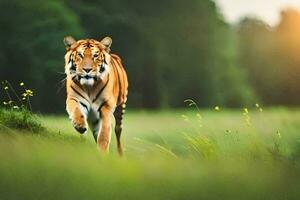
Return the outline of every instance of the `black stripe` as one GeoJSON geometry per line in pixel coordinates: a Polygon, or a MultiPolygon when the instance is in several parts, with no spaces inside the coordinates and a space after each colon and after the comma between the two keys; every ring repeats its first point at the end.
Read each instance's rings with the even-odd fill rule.
{"type": "Polygon", "coordinates": [[[74,53],[71,53],[69,58],[69,62],[68,62],[69,64],[72,60],[72,54],[74,53]]]}
{"type": "Polygon", "coordinates": [[[74,101],[78,102],[78,100],[74,98],[70,98],[70,100],[74,100],[74,101]]]}
{"type": "Polygon", "coordinates": [[[70,70],[75,71],[76,71],[76,66],[73,60],[72,59],[71,64],[70,70]]]}
{"type": "Polygon", "coordinates": [[[83,98],[88,101],[84,96],[71,85],[71,87],[77,94],[83,98]]]}
{"type": "Polygon", "coordinates": [[[103,73],[105,71],[105,67],[103,63],[100,67],[99,72],[99,73],[103,73]]]}
{"type": "Polygon", "coordinates": [[[122,86],[120,74],[121,73],[123,72],[121,67],[117,66],[120,65],[117,61],[118,60],[112,59],[112,66],[114,70],[114,72],[118,78],[118,83],[119,89],[118,98],[117,102],[120,102],[121,96],[120,94],[122,93],[122,86]],[[119,70],[121,71],[119,74],[119,70]]]}
{"type": "Polygon", "coordinates": [[[106,104],[107,101],[105,101],[99,106],[98,110],[100,115],[100,118],[102,118],[101,111],[102,107],[106,104]]]}
{"type": "Polygon", "coordinates": [[[93,104],[95,102],[103,91],[107,85],[109,81],[109,76],[108,74],[108,79],[106,83],[105,84],[97,94],[93,101],[93,104]]]}
{"type": "Polygon", "coordinates": [[[87,110],[88,113],[89,111],[88,106],[82,102],[80,100],[80,104],[87,110]]]}
{"type": "Polygon", "coordinates": [[[75,71],[76,71],[76,65],[74,64],[73,57],[74,52],[73,51],[70,55],[68,64],[69,63],[71,63],[71,65],[70,70],[75,71]]]}
{"type": "MultiPolygon", "coordinates": [[[[121,68],[120,69],[121,72],[120,72],[119,74],[118,68],[117,70],[118,66],[116,64],[119,64],[116,60],[115,62],[116,62],[114,66],[115,66],[118,78],[119,84],[119,91],[118,98],[118,102],[120,102],[121,96],[120,94],[122,93],[122,85],[121,81],[122,81],[120,76],[120,73],[122,73],[123,75],[122,71],[123,72],[121,68]]],[[[122,78],[124,78],[123,76],[122,78]]]]}

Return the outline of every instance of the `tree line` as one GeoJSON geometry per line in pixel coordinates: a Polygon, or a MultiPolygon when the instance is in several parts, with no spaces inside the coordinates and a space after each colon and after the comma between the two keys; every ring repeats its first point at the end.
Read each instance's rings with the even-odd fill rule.
{"type": "MultiPolygon", "coordinates": [[[[152,1],[124,0],[113,0],[109,1],[97,0],[92,1],[82,0],[55,0],[42,2],[35,0],[11,0],[0,2],[2,10],[0,14],[0,43],[0,80],[9,80],[17,89],[19,82],[23,82],[34,91],[33,107],[36,111],[47,112],[63,112],[65,104],[65,95],[63,81],[65,47],[62,42],[64,36],[71,35],[77,38],[91,38],[100,39],[108,35],[113,39],[112,52],[118,54],[122,58],[129,77],[129,91],[128,106],[132,108],[157,108],[180,107],[185,106],[184,99],[194,99],[200,106],[205,107],[217,105],[231,107],[237,107],[249,105],[259,102],[269,105],[298,105],[300,99],[299,86],[299,57],[300,39],[298,30],[300,21],[299,13],[294,10],[287,10],[283,12],[280,24],[276,27],[270,27],[261,20],[246,18],[236,25],[229,25],[224,19],[215,2],[211,0],[195,1],[189,4],[179,0],[152,1]]],[[[5,94],[1,91],[0,96],[5,100],[5,94]]]]}

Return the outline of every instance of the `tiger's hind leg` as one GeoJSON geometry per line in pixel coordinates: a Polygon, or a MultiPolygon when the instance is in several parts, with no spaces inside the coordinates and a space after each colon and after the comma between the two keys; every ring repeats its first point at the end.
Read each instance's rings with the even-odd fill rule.
{"type": "Polygon", "coordinates": [[[123,149],[120,138],[121,137],[122,127],[122,123],[123,115],[125,111],[125,104],[122,104],[116,107],[114,114],[115,120],[115,131],[117,143],[117,149],[120,156],[124,155],[123,154],[123,149]]]}

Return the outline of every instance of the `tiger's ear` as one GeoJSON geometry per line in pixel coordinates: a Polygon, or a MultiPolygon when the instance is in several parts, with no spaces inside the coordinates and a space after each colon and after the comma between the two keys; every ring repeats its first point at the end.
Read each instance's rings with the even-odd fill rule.
{"type": "Polygon", "coordinates": [[[67,49],[68,50],[75,42],[76,44],[76,40],[71,36],[67,36],[63,38],[65,39],[63,40],[65,45],[67,49]]]}
{"type": "Polygon", "coordinates": [[[109,53],[110,52],[110,48],[112,43],[112,39],[110,37],[106,37],[101,40],[101,45],[102,43],[105,47],[105,50],[109,53]]]}

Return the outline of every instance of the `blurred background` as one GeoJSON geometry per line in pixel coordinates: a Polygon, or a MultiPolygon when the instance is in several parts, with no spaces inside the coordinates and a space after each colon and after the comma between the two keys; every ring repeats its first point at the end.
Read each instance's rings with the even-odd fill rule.
{"type": "MultiPolygon", "coordinates": [[[[34,111],[46,113],[65,113],[65,92],[64,81],[64,60],[65,48],[62,41],[64,36],[71,35],[78,39],[83,38],[99,39],[110,35],[113,39],[112,52],[121,56],[129,77],[130,85],[128,103],[129,108],[145,108],[154,109],[183,107],[185,99],[193,99],[202,107],[219,105],[225,107],[239,107],[260,103],[266,106],[299,106],[300,99],[300,1],[292,0],[253,1],[249,2],[233,0],[202,0],[186,2],[181,0],[154,0],[150,1],[130,0],[54,0],[48,1],[26,0],[0,0],[0,81],[7,80],[18,90],[21,81],[34,91],[33,105],[34,111]]],[[[0,90],[0,99],[6,101],[5,92],[0,90]]]]}

